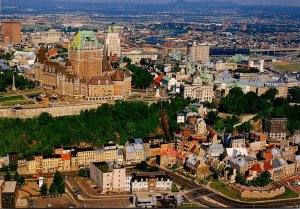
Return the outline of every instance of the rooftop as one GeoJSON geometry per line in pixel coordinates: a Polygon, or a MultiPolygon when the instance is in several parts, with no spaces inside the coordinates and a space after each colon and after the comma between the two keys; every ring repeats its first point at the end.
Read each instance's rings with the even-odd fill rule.
{"type": "Polygon", "coordinates": [[[4,189],[3,189],[2,193],[14,193],[16,190],[17,182],[15,181],[5,181],[4,189]]]}
{"type": "Polygon", "coordinates": [[[139,192],[135,193],[135,194],[138,200],[145,199],[152,199],[156,198],[154,194],[147,192],[139,192]]]}
{"type": "Polygon", "coordinates": [[[112,172],[115,168],[116,169],[124,168],[124,166],[113,164],[109,164],[105,162],[94,162],[93,164],[100,170],[104,173],[112,172]]]}

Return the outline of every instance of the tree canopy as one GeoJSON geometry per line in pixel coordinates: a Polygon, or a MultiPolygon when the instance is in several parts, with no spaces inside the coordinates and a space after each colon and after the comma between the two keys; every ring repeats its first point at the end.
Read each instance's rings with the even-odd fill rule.
{"type": "Polygon", "coordinates": [[[16,88],[21,90],[26,89],[30,89],[34,88],[34,82],[29,80],[18,74],[12,71],[5,71],[1,74],[0,75],[0,92],[3,92],[11,89],[12,87],[13,75],[15,75],[15,80],[16,88]]]}
{"type": "Polygon", "coordinates": [[[139,67],[134,65],[128,65],[128,70],[129,70],[133,73],[132,78],[132,85],[137,88],[142,89],[144,89],[148,87],[152,84],[153,80],[154,77],[145,69],[143,67],[139,67]]]}

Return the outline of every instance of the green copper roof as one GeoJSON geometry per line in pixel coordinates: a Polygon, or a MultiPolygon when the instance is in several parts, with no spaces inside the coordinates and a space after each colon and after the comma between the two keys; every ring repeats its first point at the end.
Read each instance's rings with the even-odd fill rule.
{"type": "Polygon", "coordinates": [[[101,46],[98,41],[93,31],[79,31],[75,37],[73,41],[69,46],[70,49],[82,50],[87,49],[94,49],[101,48],[101,46]]]}
{"type": "Polygon", "coordinates": [[[112,26],[109,26],[108,31],[108,33],[117,33],[116,28],[115,30],[114,26],[110,25],[112,26]]]}
{"type": "Polygon", "coordinates": [[[229,83],[227,86],[227,88],[240,87],[238,88],[244,89],[245,87],[243,84],[235,82],[231,82],[233,83],[229,83]]]}

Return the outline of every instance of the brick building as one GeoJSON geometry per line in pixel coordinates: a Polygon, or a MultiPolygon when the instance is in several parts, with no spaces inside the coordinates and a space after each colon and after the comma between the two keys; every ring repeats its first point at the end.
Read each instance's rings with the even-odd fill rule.
{"type": "Polygon", "coordinates": [[[44,88],[56,90],[59,94],[77,98],[83,98],[89,101],[97,101],[120,100],[131,94],[131,75],[128,70],[124,71],[119,69],[112,69],[104,54],[102,45],[98,42],[96,37],[92,31],[79,31],[73,42],[69,46],[69,53],[68,58],[63,62],[53,61],[48,59],[48,53],[46,47],[41,47],[38,51],[35,69],[35,74],[32,79],[37,80],[40,86],[44,88]]]}
{"type": "Polygon", "coordinates": [[[21,42],[21,23],[19,22],[12,21],[8,21],[6,22],[2,22],[2,38],[3,46],[5,47],[10,44],[20,44],[21,42]]]}

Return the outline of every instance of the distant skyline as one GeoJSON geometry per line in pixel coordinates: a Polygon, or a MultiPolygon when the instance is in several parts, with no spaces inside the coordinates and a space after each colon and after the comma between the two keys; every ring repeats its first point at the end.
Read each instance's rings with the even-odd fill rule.
{"type": "MultiPolygon", "coordinates": [[[[212,1],[221,2],[232,2],[245,5],[272,5],[291,6],[300,6],[300,0],[214,0],[212,1]]],[[[58,1],[71,1],[90,2],[103,2],[107,3],[112,2],[127,2],[146,3],[169,3],[177,1],[175,0],[55,0],[58,1]]],[[[186,0],[184,1],[194,2],[209,1],[211,0],[186,0]]],[[[42,1],[44,0],[40,0],[42,1]]]]}

